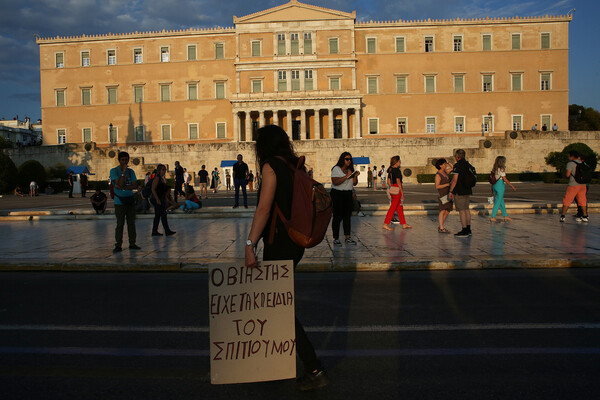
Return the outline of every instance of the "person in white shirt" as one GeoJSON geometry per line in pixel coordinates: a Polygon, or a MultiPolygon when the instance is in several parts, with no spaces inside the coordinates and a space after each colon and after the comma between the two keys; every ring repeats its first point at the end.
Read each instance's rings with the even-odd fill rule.
{"type": "Polygon", "coordinates": [[[345,241],[346,245],[356,245],[357,243],[351,237],[351,215],[353,208],[353,201],[352,194],[353,188],[358,182],[359,171],[354,171],[353,158],[349,152],[343,152],[340,156],[338,162],[332,169],[331,177],[332,185],[331,194],[333,206],[333,212],[332,229],[334,241],[334,245],[341,246],[342,244],[339,238],[340,222],[343,222],[345,241]]]}
{"type": "Polygon", "coordinates": [[[494,206],[491,215],[490,222],[497,222],[496,215],[500,208],[505,221],[511,221],[512,219],[508,217],[504,201],[505,185],[506,184],[512,187],[512,189],[516,191],[516,189],[512,183],[507,179],[505,170],[506,168],[506,158],[503,156],[497,156],[491,173],[495,175],[496,182],[492,185],[492,190],[494,197],[494,206]]]}

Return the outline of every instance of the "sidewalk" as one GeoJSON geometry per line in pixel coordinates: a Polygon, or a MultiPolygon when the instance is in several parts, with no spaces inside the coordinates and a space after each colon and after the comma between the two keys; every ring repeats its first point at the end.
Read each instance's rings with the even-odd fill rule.
{"type": "MultiPolygon", "coordinates": [[[[438,269],[590,267],[600,266],[600,220],[593,215],[589,223],[576,223],[570,214],[566,223],[560,224],[557,215],[516,215],[508,212],[515,217],[512,222],[490,224],[486,216],[474,216],[472,224],[474,234],[471,238],[463,239],[437,232],[437,216],[407,216],[408,221],[415,229],[402,230],[398,225],[393,233],[381,229],[383,216],[352,217],[353,236],[359,244],[355,246],[334,247],[330,231],[326,240],[314,248],[307,250],[298,270],[306,271],[354,271],[438,269]]],[[[0,243],[0,270],[123,271],[205,271],[210,263],[235,264],[243,263],[245,242],[251,223],[251,218],[186,218],[170,218],[171,227],[178,233],[171,237],[150,237],[152,219],[144,218],[137,220],[138,245],[143,248],[138,251],[127,250],[127,234],[124,235],[124,251],[113,255],[115,216],[105,216],[96,220],[61,220],[5,221],[0,223],[0,235],[6,239],[0,243]]],[[[446,226],[453,231],[459,230],[460,224],[457,215],[452,213],[446,226]]]]}

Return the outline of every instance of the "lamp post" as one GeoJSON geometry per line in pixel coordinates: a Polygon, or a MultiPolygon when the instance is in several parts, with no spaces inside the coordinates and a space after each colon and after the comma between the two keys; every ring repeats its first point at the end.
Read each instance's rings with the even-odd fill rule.
{"type": "Polygon", "coordinates": [[[491,135],[492,133],[492,113],[490,112],[488,112],[488,134],[491,135]]]}
{"type": "Polygon", "coordinates": [[[109,125],[109,141],[111,144],[114,143],[113,134],[112,136],[113,125],[111,122],[109,125]]]}

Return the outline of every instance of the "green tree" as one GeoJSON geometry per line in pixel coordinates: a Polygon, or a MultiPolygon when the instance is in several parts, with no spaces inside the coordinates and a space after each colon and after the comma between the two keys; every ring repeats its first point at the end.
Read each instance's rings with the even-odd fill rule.
{"type": "Polygon", "coordinates": [[[590,107],[587,108],[576,104],[569,105],[569,130],[576,131],[600,131],[600,112],[590,107]]]}
{"type": "Polygon", "coordinates": [[[18,170],[18,183],[21,188],[28,188],[31,181],[36,181],[42,190],[45,186],[47,178],[45,170],[41,163],[36,160],[28,160],[21,165],[18,170]]]}
{"type": "Polygon", "coordinates": [[[67,177],[67,168],[64,164],[58,163],[53,167],[50,167],[46,168],[46,173],[49,179],[54,179],[65,180],[67,177]]]}
{"type": "Polygon", "coordinates": [[[0,193],[12,193],[12,192],[17,184],[18,172],[16,166],[10,157],[0,152],[0,193]]]}
{"type": "Polygon", "coordinates": [[[9,148],[13,148],[14,146],[14,144],[9,140],[2,137],[0,137],[0,149],[9,148]]]}
{"type": "Polygon", "coordinates": [[[584,158],[586,162],[594,171],[597,165],[598,154],[593,151],[590,147],[583,143],[573,143],[563,148],[562,152],[551,152],[545,158],[546,164],[555,167],[559,173],[563,174],[565,172],[566,166],[569,160],[568,156],[570,151],[577,151],[584,158]]]}

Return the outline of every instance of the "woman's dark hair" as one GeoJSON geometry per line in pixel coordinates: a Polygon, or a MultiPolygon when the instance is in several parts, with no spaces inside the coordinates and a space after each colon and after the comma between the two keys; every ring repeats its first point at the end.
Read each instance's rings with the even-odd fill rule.
{"type": "Polygon", "coordinates": [[[350,152],[343,152],[340,156],[337,163],[334,167],[337,166],[341,168],[345,165],[345,158],[346,156],[350,156],[352,158],[350,164],[348,168],[350,171],[354,172],[354,166],[353,159],[350,152]]]}
{"type": "Polygon", "coordinates": [[[156,173],[161,173],[159,172],[163,169],[167,170],[166,169],[165,165],[161,164],[158,164],[156,169],[156,173]]]}
{"type": "Polygon", "coordinates": [[[187,185],[186,187],[186,191],[188,194],[192,194],[196,192],[195,191],[194,189],[191,185],[187,185]]]}
{"type": "Polygon", "coordinates": [[[441,158],[437,160],[434,165],[437,170],[440,170],[442,165],[448,162],[447,161],[445,158],[441,158]]]}
{"type": "MultiPolygon", "coordinates": [[[[400,156],[398,155],[391,157],[390,162],[390,164],[387,170],[388,175],[389,174],[394,166],[395,165],[400,161],[400,156]]],[[[382,169],[383,168],[386,166],[382,165],[382,169]]]]}
{"type": "Polygon", "coordinates": [[[270,158],[278,156],[282,157],[289,163],[295,166],[297,165],[299,158],[294,151],[292,143],[290,142],[288,134],[280,127],[276,125],[268,125],[258,129],[255,147],[256,159],[261,170],[263,166],[270,158]]]}

